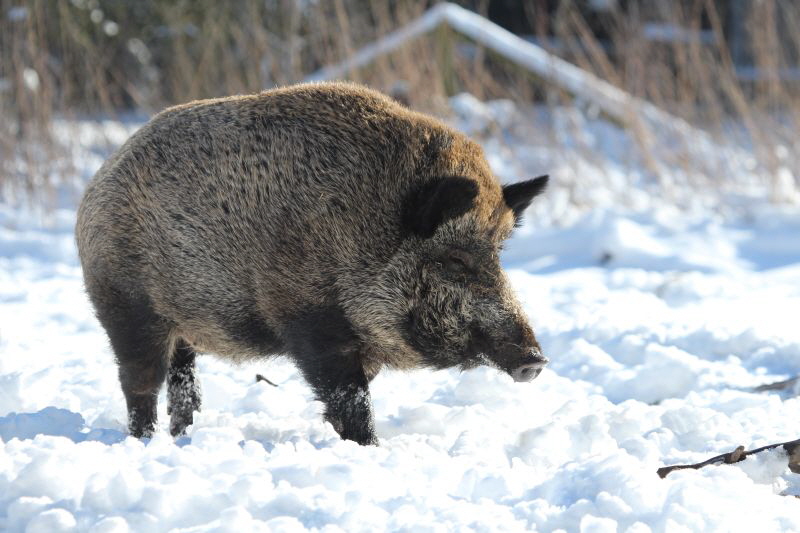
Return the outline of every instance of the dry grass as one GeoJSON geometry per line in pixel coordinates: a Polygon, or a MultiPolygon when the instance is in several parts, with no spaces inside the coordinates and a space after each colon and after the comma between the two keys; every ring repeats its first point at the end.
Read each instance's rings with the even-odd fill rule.
{"type": "MultiPolygon", "coordinates": [[[[800,3],[778,0],[764,0],[757,2],[715,2],[711,0],[694,0],[685,2],[634,2],[629,12],[613,12],[601,23],[608,35],[607,47],[592,35],[573,1],[562,2],[553,24],[566,48],[560,52],[577,64],[635,95],[648,100],[722,140],[746,147],[753,155],[753,173],[760,175],[776,201],[787,200],[787,189],[796,190],[800,173],[800,144],[796,142],[800,112],[800,76],[800,3]],[[685,31],[682,37],[671,41],[645,38],[644,23],[653,21],[685,31]],[[738,66],[732,54],[739,55],[738,66]]],[[[727,168],[703,168],[694,173],[718,184],[725,181],[727,168]]],[[[693,166],[701,164],[688,156],[682,164],[693,166]]],[[[694,139],[684,139],[688,152],[694,139]]],[[[532,18],[542,14],[531,10],[532,18]]]]}
{"type": "MultiPolygon", "coordinates": [[[[151,113],[171,104],[201,98],[258,91],[268,87],[296,82],[321,66],[341,60],[361,46],[419,16],[432,3],[428,1],[336,0],[317,2],[246,0],[224,3],[213,0],[138,0],[132,3],[119,0],[0,0],[0,187],[40,197],[55,180],[72,174],[69,147],[54,136],[54,119],[82,116],[112,116],[132,110],[151,113]]],[[[649,100],[709,132],[748,146],[754,155],[755,169],[778,201],[789,180],[796,187],[800,149],[795,128],[800,111],[796,82],[785,81],[800,62],[800,5],[787,1],[742,2],[739,49],[734,52],[747,58],[759,75],[751,80],[738,73],[727,37],[731,33],[729,13],[710,0],[682,2],[628,2],[629,9],[605,14],[590,26],[583,2],[563,1],[555,13],[540,9],[546,2],[525,2],[530,33],[552,44],[553,51],[633,94],[649,100]],[[658,21],[687,30],[687,38],[667,42],[644,38],[645,21],[658,21]],[[711,40],[695,38],[704,27],[711,40]],[[602,28],[604,39],[596,37],[597,27],[602,28]]],[[[571,96],[443,28],[352,74],[352,78],[391,92],[401,89],[411,105],[429,111],[442,111],[448,95],[467,90],[480,98],[510,98],[518,102],[544,102],[554,106],[579,105],[571,96]]],[[[711,182],[726,180],[725,169],[702,167],[688,155],[675,163],[711,182]]],[[[660,149],[647,141],[649,132],[638,132],[644,153],[660,149]]],[[[487,10],[487,1],[464,2],[479,12],[487,10]]]]}

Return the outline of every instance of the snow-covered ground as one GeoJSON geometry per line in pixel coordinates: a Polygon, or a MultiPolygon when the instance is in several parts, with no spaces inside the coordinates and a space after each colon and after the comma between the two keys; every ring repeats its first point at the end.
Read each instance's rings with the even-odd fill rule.
{"type": "MultiPolygon", "coordinates": [[[[748,448],[800,438],[798,391],[754,393],[754,386],[800,375],[800,209],[757,202],[723,216],[702,207],[722,195],[711,195],[691,208],[632,190],[620,206],[625,171],[603,161],[604,180],[594,183],[592,162],[574,155],[591,185],[578,192],[593,200],[581,210],[566,201],[561,182],[580,183],[572,165],[556,168],[553,188],[529,214],[529,221],[508,244],[505,263],[551,364],[535,382],[521,384],[494,370],[385,372],[372,385],[380,447],[362,447],[342,440],[319,416],[321,407],[291,364],[281,360],[236,367],[207,355],[198,361],[204,404],[187,436],[174,441],[166,431],[165,399],[158,402],[162,431],[149,441],[126,437],[124,403],[108,343],[84,295],[73,239],[74,207],[67,205],[40,217],[0,203],[0,530],[43,532],[67,530],[92,531],[398,531],[800,531],[800,476],[788,471],[784,451],[765,452],[738,464],[675,472],[660,480],[655,470],[662,465],[697,462],[742,445],[748,448]],[[263,373],[280,387],[255,381],[255,373],[263,373]]],[[[459,125],[482,138],[497,173],[507,179],[547,171],[546,164],[561,157],[515,141],[503,119],[510,112],[499,102],[479,129],[500,127],[502,135],[481,135],[462,121],[459,125]]],[[[86,175],[103,159],[89,150],[84,159],[86,175]]],[[[472,102],[465,111],[480,120],[481,107],[472,102]]]]}

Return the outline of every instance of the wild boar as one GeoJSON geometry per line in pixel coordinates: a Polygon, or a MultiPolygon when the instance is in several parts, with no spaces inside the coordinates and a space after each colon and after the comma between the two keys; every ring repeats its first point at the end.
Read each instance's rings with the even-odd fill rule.
{"type": "Polygon", "coordinates": [[[325,407],[325,417],[342,437],[363,444],[377,444],[368,384],[383,367],[400,369],[493,366],[524,382],[536,376],[547,362],[499,264],[499,249],[533,198],[545,188],[547,176],[502,187],[491,172],[479,145],[427,115],[413,112],[374,90],[348,83],[318,83],[269,90],[258,94],[193,102],[164,110],[135,133],[99,170],[89,184],[78,211],[76,237],[88,295],[111,342],[128,411],[129,432],[134,436],[150,436],[156,428],[157,394],[166,379],[171,434],[182,434],[200,408],[200,393],[195,372],[195,352],[211,352],[238,362],[283,354],[291,358],[325,407]]]}

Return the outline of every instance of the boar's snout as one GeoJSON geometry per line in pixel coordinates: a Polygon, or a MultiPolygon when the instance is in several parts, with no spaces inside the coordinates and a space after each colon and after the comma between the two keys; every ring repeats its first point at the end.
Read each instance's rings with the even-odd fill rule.
{"type": "Polygon", "coordinates": [[[540,374],[542,370],[548,363],[549,359],[540,353],[540,351],[536,349],[532,349],[530,353],[530,360],[522,364],[510,372],[510,373],[515,382],[527,382],[533,380],[540,374]]]}
{"type": "Polygon", "coordinates": [[[516,322],[511,325],[511,331],[506,333],[502,336],[503,340],[495,341],[490,334],[478,327],[473,328],[472,340],[475,351],[487,355],[493,366],[508,373],[517,382],[528,382],[536,378],[548,363],[549,359],[542,354],[541,349],[530,328],[527,324],[516,322]]]}

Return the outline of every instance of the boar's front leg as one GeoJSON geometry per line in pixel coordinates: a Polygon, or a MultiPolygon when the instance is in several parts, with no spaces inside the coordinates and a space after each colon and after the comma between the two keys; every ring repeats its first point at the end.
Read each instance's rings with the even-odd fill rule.
{"type": "Polygon", "coordinates": [[[362,445],[377,445],[368,379],[359,356],[358,339],[344,313],[336,306],[322,308],[307,314],[292,324],[289,345],[292,356],[303,375],[314,391],[317,399],[325,404],[325,419],[330,422],[343,439],[352,440],[362,445]]]}
{"type": "Polygon", "coordinates": [[[362,445],[378,445],[374,430],[374,422],[368,382],[361,365],[347,356],[337,354],[317,358],[311,365],[301,365],[301,371],[313,389],[318,400],[325,404],[325,419],[330,422],[343,439],[352,440],[362,445]]]}

